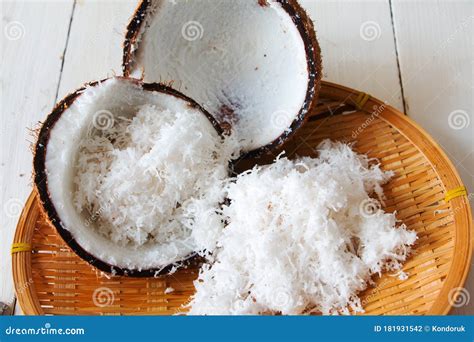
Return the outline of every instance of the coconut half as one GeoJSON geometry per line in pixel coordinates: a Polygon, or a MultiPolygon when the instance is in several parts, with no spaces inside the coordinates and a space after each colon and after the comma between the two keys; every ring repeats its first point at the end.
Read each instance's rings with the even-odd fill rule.
{"type": "Polygon", "coordinates": [[[320,85],[321,73],[320,51],[311,20],[295,0],[250,0],[228,1],[202,0],[193,1],[179,0],[143,0],[128,27],[124,48],[123,66],[124,75],[142,78],[147,82],[170,82],[172,87],[191,97],[214,116],[222,127],[231,126],[239,141],[242,151],[254,155],[270,150],[282,144],[303,122],[307,113],[315,104],[320,85]]]}
{"type": "MultiPolygon", "coordinates": [[[[211,182],[218,182],[228,176],[227,160],[217,158],[222,138],[219,126],[209,114],[195,102],[175,90],[159,84],[144,84],[137,80],[124,78],[113,78],[89,84],[68,96],[59,103],[43,124],[35,149],[34,166],[36,188],[47,216],[64,240],[80,257],[103,271],[134,276],[150,276],[165,273],[203,248],[194,237],[193,226],[201,218],[200,228],[219,226],[212,223],[212,211],[222,199],[217,191],[209,195],[206,191],[216,189],[211,182]],[[198,219],[196,211],[203,213],[198,219]]],[[[195,236],[212,234],[200,231],[195,236]]]]}

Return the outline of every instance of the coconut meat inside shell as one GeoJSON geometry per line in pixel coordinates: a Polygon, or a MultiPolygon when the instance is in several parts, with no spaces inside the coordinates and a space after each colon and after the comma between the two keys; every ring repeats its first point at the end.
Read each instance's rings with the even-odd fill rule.
{"type": "MultiPolygon", "coordinates": [[[[139,85],[129,80],[121,79],[109,79],[92,87],[86,88],[62,114],[51,129],[46,148],[45,163],[48,196],[57,214],[53,219],[58,221],[63,229],[67,230],[78,245],[87,253],[106,264],[129,270],[159,269],[185,259],[199,248],[192,236],[191,232],[157,243],[153,241],[126,244],[114,242],[100,231],[99,224],[105,224],[100,218],[102,207],[95,213],[78,210],[75,195],[77,191],[77,169],[78,155],[83,152],[80,148],[86,138],[98,131],[111,128],[111,123],[121,120],[131,120],[144,105],[162,108],[175,113],[185,113],[197,136],[206,136],[210,140],[221,141],[221,137],[211,122],[198,107],[191,106],[189,102],[170,94],[154,91],[146,91],[139,85]]],[[[194,170],[197,178],[226,177],[226,164],[211,164],[206,171],[194,170]]],[[[179,208],[183,203],[159,203],[160,193],[152,197],[149,192],[147,196],[156,201],[155,206],[164,207],[172,205],[179,208]]],[[[174,159],[182,157],[176,150],[169,153],[170,159],[163,162],[172,164],[174,159]]],[[[189,141],[181,141],[173,147],[189,144],[202,151],[202,146],[194,145],[189,141]]],[[[120,195],[117,201],[128,200],[137,194],[130,193],[128,198],[120,195]]],[[[153,172],[150,174],[142,174],[136,178],[153,177],[153,172]]],[[[136,172],[137,165],[129,165],[131,173],[136,172]]],[[[185,169],[182,174],[177,174],[176,177],[186,178],[185,169]]],[[[183,126],[177,130],[189,134],[183,126]]],[[[154,146],[158,149],[167,149],[167,146],[154,146]]],[[[103,203],[104,207],[116,204],[112,203],[103,203]]],[[[166,137],[172,146],[171,137],[166,137]]],[[[176,195],[177,202],[183,199],[176,195]]],[[[124,178],[122,182],[130,181],[124,178]]],[[[199,186],[204,187],[202,182],[199,186]]]]}
{"type": "Polygon", "coordinates": [[[234,128],[243,150],[248,152],[270,144],[289,131],[291,124],[305,113],[301,113],[309,87],[308,61],[304,41],[292,18],[279,2],[250,0],[228,1],[176,1],[159,0],[151,2],[137,39],[132,75],[144,77],[145,82],[173,82],[173,87],[194,99],[205,108],[222,124],[230,123],[234,128]]]}

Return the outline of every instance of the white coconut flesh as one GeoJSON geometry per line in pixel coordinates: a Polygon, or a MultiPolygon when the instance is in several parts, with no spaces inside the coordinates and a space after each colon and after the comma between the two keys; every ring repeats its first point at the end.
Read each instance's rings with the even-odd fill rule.
{"type": "Polygon", "coordinates": [[[222,211],[228,224],[219,238],[219,247],[213,254],[214,260],[201,268],[199,277],[194,283],[197,291],[189,303],[191,315],[200,314],[229,315],[282,313],[280,314],[307,314],[312,312],[326,314],[346,314],[364,311],[358,293],[366,288],[374,276],[386,271],[395,271],[402,281],[409,276],[400,269],[417,237],[416,233],[397,221],[395,213],[384,212],[379,201],[368,194],[378,194],[379,200],[383,198],[383,186],[394,174],[389,171],[384,171],[367,156],[355,153],[350,146],[343,143],[326,140],[317,145],[318,158],[303,157],[291,161],[281,156],[272,164],[255,168],[238,176],[235,182],[229,184],[227,190],[228,205],[224,205],[222,211]]]}
{"type": "Polygon", "coordinates": [[[78,244],[87,252],[102,261],[117,267],[138,270],[164,267],[186,258],[193,252],[206,247],[198,244],[201,235],[208,241],[219,234],[208,229],[221,226],[212,220],[219,220],[214,210],[222,199],[219,182],[227,176],[227,160],[221,159],[222,139],[204,113],[184,100],[175,96],[155,91],[146,91],[132,81],[121,79],[111,79],[86,89],[63,113],[52,129],[46,150],[45,163],[49,195],[63,228],[69,231],[78,244]]]}
{"type": "Polygon", "coordinates": [[[277,1],[268,1],[266,5],[260,5],[257,0],[213,1],[156,0],[152,2],[137,38],[136,50],[132,76],[143,77],[146,82],[173,82],[172,86],[195,100],[206,109],[221,123],[231,123],[238,137],[243,151],[251,151],[271,143],[288,131],[292,123],[298,119],[308,91],[309,73],[304,41],[290,16],[277,1]]]}

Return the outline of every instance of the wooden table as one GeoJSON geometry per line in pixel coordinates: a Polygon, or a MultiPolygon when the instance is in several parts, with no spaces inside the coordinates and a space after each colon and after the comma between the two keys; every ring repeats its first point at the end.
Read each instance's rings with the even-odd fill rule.
{"type": "MultiPolygon", "coordinates": [[[[402,110],[425,128],[443,148],[457,168],[469,191],[474,192],[474,163],[473,70],[474,50],[472,37],[474,17],[474,4],[469,0],[422,1],[380,0],[367,1],[319,0],[300,0],[314,21],[323,54],[324,79],[364,91],[402,110]]],[[[9,1],[1,0],[2,31],[0,48],[2,57],[0,65],[1,89],[0,185],[1,189],[0,232],[0,302],[14,304],[14,292],[11,274],[10,246],[20,211],[31,189],[32,156],[28,147],[34,139],[29,130],[36,127],[38,122],[44,119],[58,100],[87,81],[121,74],[121,57],[124,28],[137,4],[137,0],[69,0],[9,1]]],[[[453,309],[452,314],[474,314],[474,305],[453,309]]],[[[468,291],[474,295],[474,272],[470,273],[466,286],[468,291]]]]}

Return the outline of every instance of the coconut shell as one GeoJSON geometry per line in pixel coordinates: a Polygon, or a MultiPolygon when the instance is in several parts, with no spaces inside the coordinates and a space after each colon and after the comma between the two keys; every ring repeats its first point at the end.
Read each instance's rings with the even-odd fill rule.
{"type": "MultiPolygon", "coordinates": [[[[274,152],[293,136],[298,129],[306,122],[308,115],[315,108],[321,87],[322,67],[321,52],[312,21],[305,11],[296,0],[276,0],[288,14],[297,28],[302,38],[305,48],[307,58],[307,67],[309,78],[305,99],[303,105],[295,116],[295,119],[287,130],[270,143],[248,152],[243,155],[241,159],[253,158],[274,152]]],[[[138,39],[142,27],[146,21],[146,17],[152,4],[153,0],[142,0],[137,7],[133,16],[127,27],[125,38],[123,45],[123,58],[122,67],[124,76],[128,77],[134,68],[134,62],[137,51],[140,45],[138,39]]],[[[260,6],[268,6],[268,0],[256,0],[260,6]]]]}
{"type": "MultiPolygon", "coordinates": [[[[83,248],[63,225],[48,191],[48,186],[45,161],[46,161],[46,152],[51,130],[64,112],[81,94],[88,87],[92,87],[108,79],[104,79],[88,83],[84,86],[68,95],[58,103],[47,117],[39,131],[37,142],[34,146],[33,173],[34,171],[34,188],[38,196],[44,216],[50,224],[54,226],[65,243],[80,257],[91,265],[102,271],[118,275],[124,275],[134,277],[149,277],[168,274],[174,266],[186,267],[197,262],[202,258],[193,253],[176,263],[170,264],[163,268],[141,269],[135,269],[121,268],[103,261],[83,248]]],[[[213,117],[198,104],[193,100],[166,85],[157,83],[145,83],[136,79],[120,77],[114,77],[129,81],[141,86],[143,90],[160,92],[174,96],[187,102],[191,108],[195,108],[204,113],[221,137],[223,133],[221,128],[213,117]]]]}

